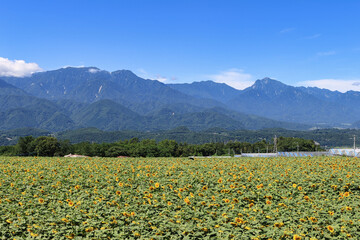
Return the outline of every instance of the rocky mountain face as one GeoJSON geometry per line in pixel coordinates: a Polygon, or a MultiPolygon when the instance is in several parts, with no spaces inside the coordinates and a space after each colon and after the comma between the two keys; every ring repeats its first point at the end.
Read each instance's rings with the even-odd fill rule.
{"type": "MultiPolygon", "coordinates": [[[[345,93],[312,87],[295,87],[284,84],[279,81],[267,78],[256,81],[253,85],[243,90],[228,91],[231,98],[223,102],[228,108],[238,112],[265,117],[281,121],[303,123],[320,127],[333,126],[349,127],[354,122],[360,119],[360,92],[353,91],[349,91],[345,93]]],[[[222,84],[212,83],[212,87],[206,82],[199,82],[192,88],[203,92],[195,94],[206,96],[215,100],[217,96],[215,92],[222,88],[222,84]]],[[[177,90],[186,91],[194,84],[182,84],[170,85],[171,87],[175,86],[177,90]]]]}
{"type": "Polygon", "coordinates": [[[185,126],[192,130],[201,130],[217,127],[227,129],[252,129],[273,128],[306,129],[322,124],[326,126],[343,123],[352,123],[359,120],[360,110],[354,109],[355,105],[359,106],[360,102],[359,92],[352,92],[342,93],[321,89],[288,86],[278,81],[267,78],[256,81],[254,85],[244,90],[237,90],[225,84],[216,83],[211,81],[197,82],[190,84],[164,84],[158,81],[140,78],[128,70],[121,70],[113,72],[104,71],[94,67],[84,68],[64,68],[52,71],[36,73],[28,77],[0,77],[0,130],[26,127],[39,128],[51,131],[59,131],[84,127],[96,127],[103,130],[136,130],[145,131],[169,129],[181,126],[185,126]]]}
{"type": "Polygon", "coordinates": [[[183,103],[191,104],[199,107],[218,106],[222,106],[222,103],[209,99],[197,99],[181,92],[175,90],[156,80],[149,80],[143,79],[137,76],[129,70],[121,70],[110,73],[93,67],[81,68],[72,68],[68,67],[52,71],[36,73],[28,77],[21,78],[9,77],[3,79],[9,83],[17,87],[34,96],[51,100],[59,100],[63,99],[72,100],[77,102],[92,103],[104,99],[110,99],[140,113],[146,113],[157,108],[172,104],[183,103]]]}

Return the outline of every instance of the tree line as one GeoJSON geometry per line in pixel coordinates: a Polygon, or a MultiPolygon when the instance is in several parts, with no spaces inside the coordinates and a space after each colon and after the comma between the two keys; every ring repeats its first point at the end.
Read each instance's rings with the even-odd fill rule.
{"type": "MultiPolygon", "coordinates": [[[[12,146],[0,146],[0,155],[19,156],[63,156],[69,154],[76,154],[89,156],[108,157],[116,157],[120,156],[135,157],[174,157],[228,155],[232,156],[236,154],[247,153],[259,153],[274,152],[274,142],[268,142],[264,139],[254,143],[233,141],[212,143],[198,144],[179,143],[173,140],[163,140],[158,142],[151,139],[140,140],[136,137],[129,140],[118,141],[113,143],[96,143],[84,142],[72,144],[67,140],[59,140],[54,137],[46,136],[42,136],[35,138],[30,135],[25,137],[20,137],[16,145],[12,146]]],[[[283,137],[277,138],[277,151],[312,151],[321,150],[314,141],[299,138],[283,137]]]]}

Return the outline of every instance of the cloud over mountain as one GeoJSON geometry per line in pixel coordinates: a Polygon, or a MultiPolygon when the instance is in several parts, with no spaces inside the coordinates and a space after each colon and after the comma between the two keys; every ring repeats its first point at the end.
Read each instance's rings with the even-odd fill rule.
{"type": "Polygon", "coordinates": [[[360,91],[360,79],[351,80],[337,79],[321,79],[319,80],[315,80],[299,82],[297,85],[299,86],[312,87],[316,87],[326,89],[333,91],[345,92],[350,91],[360,91]]]}
{"type": "Polygon", "coordinates": [[[0,57],[0,76],[5,76],[22,77],[30,75],[35,72],[38,72],[43,70],[35,63],[27,63],[23,60],[10,60],[6,58],[0,57]]]}
{"type": "Polygon", "coordinates": [[[219,74],[209,75],[206,77],[218,83],[224,83],[234,88],[239,89],[239,90],[244,89],[250,86],[254,83],[252,75],[247,73],[244,73],[244,71],[240,69],[228,69],[230,70],[220,72],[219,74]]]}

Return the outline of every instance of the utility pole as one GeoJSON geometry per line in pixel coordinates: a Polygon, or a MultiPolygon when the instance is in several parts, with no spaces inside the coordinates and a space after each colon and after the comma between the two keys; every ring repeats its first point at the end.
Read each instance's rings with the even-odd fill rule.
{"type": "Polygon", "coordinates": [[[275,134],[274,141],[274,149],[275,153],[279,152],[277,150],[277,137],[275,134]]]}
{"type": "Polygon", "coordinates": [[[356,149],[356,137],[357,136],[353,135],[353,139],[354,143],[353,147],[354,149],[354,158],[356,155],[356,151],[355,153],[356,149]]]}
{"type": "Polygon", "coordinates": [[[297,153],[299,153],[299,144],[297,142],[297,153]]]}

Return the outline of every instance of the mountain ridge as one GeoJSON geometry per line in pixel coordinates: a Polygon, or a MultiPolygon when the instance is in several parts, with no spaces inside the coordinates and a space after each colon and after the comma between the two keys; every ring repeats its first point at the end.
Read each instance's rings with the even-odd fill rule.
{"type": "Polygon", "coordinates": [[[4,129],[24,127],[43,128],[47,130],[57,131],[82,127],[96,127],[103,130],[161,130],[185,126],[193,130],[202,130],[215,127],[222,127],[226,129],[256,129],[278,127],[282,127],[290,129],[308,129],[313,127],[336,126],[344,121],[349,126],[359,120],[360,110],[352,111],[353,106],[360,103],[360,92],[348,92],[344,94],[316,88],[293,87],[276,80],[269,78],[259,79],[251,86],[243,90],[237,90],[223,83],[217,83],[209,80],[184,84],[165,84],[156,80],[143,79],[129,70],[120,70],[109,72],[95,67],[73,68],[69,67],[51,71],[35,73],[28,77],[19,78],[13,77],[0,77],[0,129],[4,129]],[[28,120],[22,122],[24,118],[28,120]]]}
{"type": "MultiPolygon", "coordinates": [[[[242,90],[233,89],[235,91],[232,98],[224,102],[227,107],[235,111],[247,114],[251,114],[281,121],[303,123],[313,125],[317,127],[330,127],[334,126],[347,127],[360,119],[360,112],[357,107],[360,105],[360,92],[354,91],[349,91],[345,93],[312,87],[296,87],[288,85],[276,80],[267,77],[258,80],[251,86],[242,90]]],[[[216,82],[212,89],[208,89],[209,85],[204,82],[197,82],[196,90],[201,89],[206,93],[202,94],[209,97],[222,86],[216,82]]],[[[175,84],[169,85],[183,92],[193,84],[175,84]]]]}

